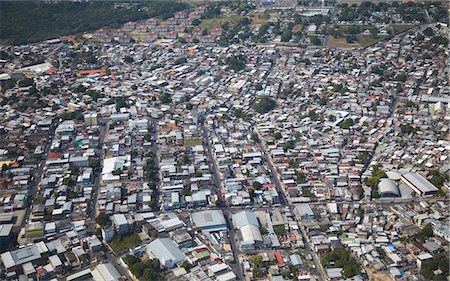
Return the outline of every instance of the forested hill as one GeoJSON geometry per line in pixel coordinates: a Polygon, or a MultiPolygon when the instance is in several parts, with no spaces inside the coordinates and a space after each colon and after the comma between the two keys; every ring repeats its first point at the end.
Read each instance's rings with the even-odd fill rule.
{"type": "Polygon", "coordinates": [[[189,4],[170,1],[140,1],[126,2],[104,1],[82,2],[71,2],[65,1],[57,3],[46,3],[42,1],[0,1],[0,43],[17,45],[31,43],[70,34],[93,30],[104,27],[119,27],[124,23],[128,21],[134,21],[156,16],[167,18],[172,16],[174,12],[188,8],[189,4]]]}

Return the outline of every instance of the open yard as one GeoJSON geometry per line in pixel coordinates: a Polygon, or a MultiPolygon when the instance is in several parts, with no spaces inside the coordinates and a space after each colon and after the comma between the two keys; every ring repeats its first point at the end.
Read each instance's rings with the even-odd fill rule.
{"type": "Polygon", "coordinates": [[[396,34],[400,33],[412,27],[412,25],[406,24],[395,24],[391,26],[393,33],[396,34]]]}
{"type": "Polygon", "coordinates": [[[328,36],[328,42],[327,46],[329,47],[346,48],[356,48],[360,47],[360,44],[358,43],[353,43],[351,44],[347,42],[345,37],[334,38],[333,36],[328,36]]]}
{"type": "Polygon", "coordinates": [[[370,35],[362,35],[361,40],[361,45],[362,47],[366,47],[384,39],[388,37],[389,36],[379,36],[375,37],[375,38],[370,35]]]}
{"type": "Polygon", "coordinates": [[[225,22],[229,22],[230,26],[232,26],[243,18],[241,15],[231,15],[229,16],[221,16],[217,18],[203,19],[202,18],[201,23],[199,26],[200,28],[210,30],[212,29],[221,27],[225,22]]]}
{"type": "Polygon", "coordinates": [[[133,233],[128,235],[122,236],[122,237],[118,235],[114,237],[112,241],[109,244],[113,250],[117,253],[119,253],[130,248],[133,248],[137,246],[141,243],[138,233],[133,233]]]}

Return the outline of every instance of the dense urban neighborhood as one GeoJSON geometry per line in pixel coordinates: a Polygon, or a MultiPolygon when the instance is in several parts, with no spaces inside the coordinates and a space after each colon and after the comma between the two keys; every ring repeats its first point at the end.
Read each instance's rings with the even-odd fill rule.
{"type": "MultiPolygon", "coordinates": [[[[77,32],[24,45],[0,45],[0,280],[96,280],[187,280],[191,281],[282,280],[449,280],[449,257],[450,119],[448,2],[351,2],[275,0],[271,1],[182,3],[161,16],[127,21],[117,26],[77,32]]],[[[135,9],[133,2],[115,3],[113,9],[135,9]]]]}

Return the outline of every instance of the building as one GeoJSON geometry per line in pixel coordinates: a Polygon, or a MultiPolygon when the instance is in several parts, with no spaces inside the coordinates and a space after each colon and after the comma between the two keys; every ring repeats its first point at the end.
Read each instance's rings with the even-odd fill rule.
{"type": "Polygon", "coordinates": [[[88,268],[75,273],[71,275],[67,276],[66,280],[69,281],[84,280],[107,281],[112,281],[123,280],[122,276],[117,269],[113,264],[109,262],[110,263],[104,263],[100,264],[93,268],[88,268]]]}
{"type": "Polygon", "coordinates": [[[154,256],[156,258],[160,261],[161,265],[167,268],[173,268],[177,264],[183,261],[186,257],[184,253],[179,249],[173,241],[168,238],[158,238],[153,241],[147,245],[147,252],[150,256],[154,256]]]}
{"type": "Polygon", "coordinates": [[[436,187],[426,179],[422,176],[416,173],[409,173],[402,175],[401,180],[410,187],[418,194],[422,196],[426,196],[435,194],[438,190],[438,188],[436,187]]]}
{"type": "Polygon", "coordinates": [[[401,195],[399,189],[393,180],[385,178],[382,178],[379,183],[378,185],[379,193],[381,197],[400,197],[401,195]]]}
{"type": "Polygon", "coordinates": [[[3,224],[1,225],[0,226],[0,248],[2,248],[10,243],[10,241],[12,237],[12,232],[13,224],[3,224]]]}
{"type": "Polygon", "coordinates": [[[310,221],[314,219],[314,213],[311,208],[309,204],[305,203],[300,203],[302,204],[296,204],[295,207],[295,211],[302,221],[310,221]]]}
{"type": "Polygon", "coordinates": [[[130,229],[128,221],[125,216],[124,214],[114,214],[112,217],[112,221],[115,227],[116,232],[119,234],[123,234],[128,233],[130,229]]]}
{"type": "Polygon", "coordinates": [[[260,230],[260,226],[256,216],[254,212],[245,210],[232,215],[233,225],[234,223],[235,228],[239,230],[242,238],[242,240],[240,244],[240,248],[245,251],[248,250],[253,250],[261,247],[263,243],[263,239],[260,230]]]}
{"type": "Polygon", "coordinates": [[[449,242],[450,242],[450,225],[446,224],[436,224],[433,229],[433,233],[437,236],[442,238],[449,242]]]}
{"type": "Polygon", "coordinates": [[[204,232],[213,232],[218,231],[227,230],[226,220],[221,210],[207,210],[205,211],[196,212],[191,214],[191,220],[193,224],[204,232]]]}
{"type": "Polygon", "coordinates": [[[21,266],[26,263],[32,262],[33,263],[40,264],[41,258],[41,252],[42,252],[37,243],[32,245],[24,248],[21,248],[13,251],[9,251],[1,254],[1,259],[5,269],[8,271],[13,271],[21,266]]]}

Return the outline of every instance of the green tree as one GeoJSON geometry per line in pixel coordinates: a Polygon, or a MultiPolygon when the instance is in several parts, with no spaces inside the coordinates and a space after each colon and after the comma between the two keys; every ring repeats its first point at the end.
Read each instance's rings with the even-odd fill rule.
{"type": "Polygon", "coordinates": [[[276,102],[272,99],[266,96],[262,96],[264,97],[257,98],[253,104],[252,103],[252,108],[257,112],[262,114],[267,113],[272,110],[276,108],[276,102]]]}

